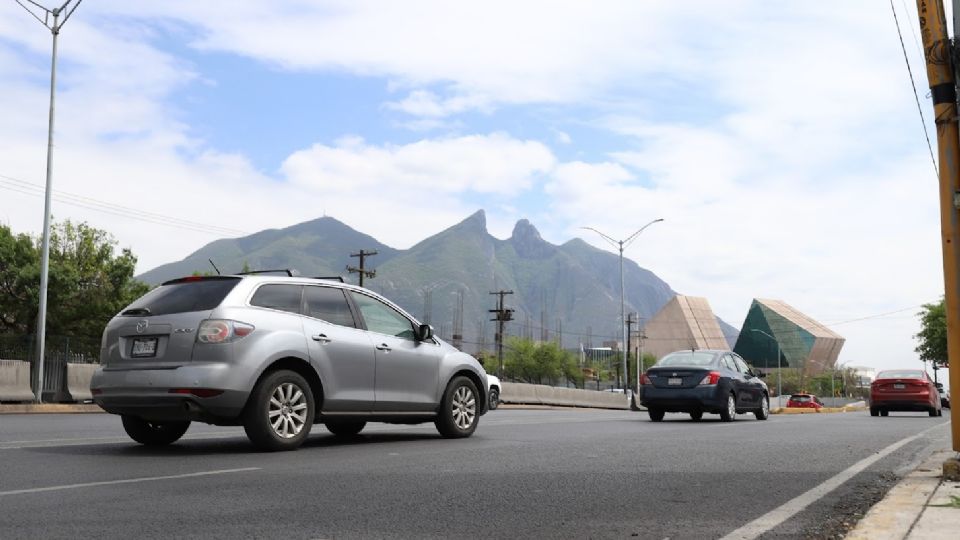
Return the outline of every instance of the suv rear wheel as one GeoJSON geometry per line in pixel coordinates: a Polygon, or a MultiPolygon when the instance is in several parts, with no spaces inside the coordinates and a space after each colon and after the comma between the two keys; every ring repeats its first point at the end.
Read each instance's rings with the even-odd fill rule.
{"type": "Polygon", "coordinates": [[[470,379],[464,376],[457,376],[448,385],[441,402],[439,414],[435,423],[437,429],[442,436],[448,438],[456,438],[469,437],[475,431],[479,418],[478,413],[479,405],[478,394],[476,386],[470,379]]]}
{"type": "Polygon", "coordinates": [[[148,421],[136,416],[124,415],[121,418],[123,426],[127,434],[136,442],[149,446],[165,446],[179,440],[189,427],[191,421],[181,421],[159,422],[148,421]]]}
{"type": "Polygon", "coordinates": [[[287,370],[278,370],[264,377],[255,387],[243,415],[244,430],[252,443],[262,450],[273,451],[293,450],[300,446],[308,435],[313,424],[315,404],[313,395],[308,383],[302,376],[295,372],[287,370]]]}

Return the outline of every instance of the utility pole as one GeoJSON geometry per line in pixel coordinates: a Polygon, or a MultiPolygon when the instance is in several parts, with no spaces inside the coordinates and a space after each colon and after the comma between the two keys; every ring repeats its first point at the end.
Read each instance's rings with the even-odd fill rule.
{"type": "Polygon", "coordinates": [[[42,246],[38,320],[37,327],[37,383],[35,395],[37,403],[42,403],[42,395],[44,379],[43,374],[45,347],[49,269],[50,229],[52,198],[52,172],[53,158],[57,51],[58,37],[60,30],[83,0],[77,0],[73,7],[74,0],[66,0],[59,8],[49,9],[31,0],[26,0],[32,5],[33,9],[18,0],[16,1],[52,33],[52,53],[50,87],[50,100],[48,122],[48,135],[45,194],[42,246]],[[63,21],[59,20],[60,15],[64,15],[63,21]],[[42,17],[35,10],[42,12],[42,17]]]}
{"type": "Polygon", "coordinates": [[[359,267],[353,267],[348,265],[346,268],[349,273],[359,273],[359,285],[363,288],[364,282],[364,277],[374,278],[376,274],[376,270],[365,270],[365,259],[368,257],[379,254],[376,250],[368,251],[362,249],[357,253],[350,254],[350,257],[359,257],[359,267]]]}
{"type": "MultiPolygon", "coordinates": [[[[626,322],[626,326],[627,330],[626,334],[627,338],[624,344],[625,349],[629,355],[630,348],[630,339],[633,334],[631,329],[634,324],[637,324],[638,321],[633,320],[633,313],[627,314],[626,322]]],[[[625,383],[624,388],[629,384],[629,374],[628,369],[625,372],[624,379],[625,383]]],[[[639,376],[639,370],[638,373],[639,376]]]]}
{"type": "MultiPolygon", "coordinates": [[[[944,272],[945,298],[947,325],[948,359],[960,365],[960,278],[960,192],[960,135],[958,131],[956,78],[952,59],[954,51],[948,36],[944,8],[940,0],[917,0],[918,14],[937,131],[939,163],[939,194],[941,214],[941,236],[944,272]]],[[[960,452],[960,411],[956,408],[951,408],[952,449],[960,452]]],[[[949,377],[952,388],[960,388],[960,369],[956,365],[950,370],[949,377]]],[[[952,461],[956,465],[958,461],[955,457],[952,461]]]]}
{"type": "Polygon", "coordinates": [[[514,310],[505,308],[504,303],[504,297],[509,294],[513,294],[513,291],[500,290],[495,292],[490,292],[491,295],[498,295],[497,309],[487,310],[496,316],[490,320],[498,323],[497,332],[495,335],[495,340],[497,348],[498,366],[498,377],[503,379],[503,349],[504,323],[513,319],[514,310]]]}
{"type": "Polygon", "coordinates": [[[462,349],[463,335],[463,321],[464,299],[464,293],[461,289],[457,294],[457,305],[454,314],[452,341],[453,346],[458,349],[462,349]]]}

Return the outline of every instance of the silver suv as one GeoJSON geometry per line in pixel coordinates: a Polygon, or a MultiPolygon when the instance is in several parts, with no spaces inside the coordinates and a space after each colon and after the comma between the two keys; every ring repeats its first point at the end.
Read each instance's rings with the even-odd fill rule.
{"type": "Polygon", "coordinates": [[[431,421],[445,438],[469,437],[474,431],[487,403],[487,376],[477,360],[435,337],[430,326],[421,324],[394,304],[367,289],[321,279],[256,275],[184,277],[162,284],[127,307],[109,322],[102,337],[101,364],[90,383],[94,401],[107,412],[120,415],[127,434],[138,443],[157,446],[173,443],[184,434],[193,420],[218,425],[242,425],[252,443],[263,450],[295,450],[305,439],[314,423],[322,423],[337,436],[357,435],[368,421],[409,424],[431,421]]]}

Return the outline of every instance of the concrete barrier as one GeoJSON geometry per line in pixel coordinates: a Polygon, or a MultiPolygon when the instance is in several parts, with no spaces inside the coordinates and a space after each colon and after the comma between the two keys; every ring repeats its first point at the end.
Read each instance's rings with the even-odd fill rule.
{"type": "Polygon", "coordinates": [[[79,402],[92,400],[92,395],[90,391],[90,385],[93,374],[98,365],[96,364],[81,364],[67,363],[67,391],[70,400],[79,402]]]}
{"type": "Polygon", "coordinates": [[[611,409],[629,409],[629,402],[625,394],[531,384],[502,382],[501,399],[504,403],[515,404],[585,407],[611,409]]]}
{"type": "Polygon", "coordinates": [[[33,401],[35,397],[31,388],[30,369],[30,365],[27,361],[11,360],[0,360],[0,401],[33,401]]]}

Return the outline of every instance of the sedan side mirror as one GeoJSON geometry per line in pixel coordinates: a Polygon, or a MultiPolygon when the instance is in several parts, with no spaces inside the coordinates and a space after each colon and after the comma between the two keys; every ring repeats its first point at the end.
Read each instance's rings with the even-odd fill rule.
{"type": "Polygon", "coordinates": [[[434,336],[432,326],[425,324],[421,324],[418,328],[417,337],[418,341],[425,341],[429,340],[434,336]]]}

